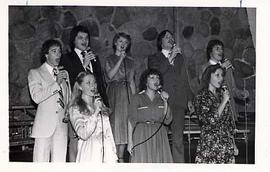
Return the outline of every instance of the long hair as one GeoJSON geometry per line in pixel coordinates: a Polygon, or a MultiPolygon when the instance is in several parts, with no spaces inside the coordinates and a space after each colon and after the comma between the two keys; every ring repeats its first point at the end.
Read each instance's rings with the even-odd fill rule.
{"type": "Polygon", "coordinates": [[[217,69],[222,69],[223,73],[223,77],[225,76],[225,72],[224,68],[223,68],[218,64],[214,65],[211,65],[207,67],[202,76],[202,81],[201,79],[202,85],[202,87],[203,89],[208,88],[210,82],[211,76],[211,74],[216,72],[217,69]]]}
{"type": "Polygon", "coordinates": [[[160,84],[162,87],[163,85],[163,79],[162,75],[158,70],[154,69],[149,69],[145,70],[142,74],[140,78],[140,82],[139,89],[140,91],[148,89],[147,88],[147,78],[151,75],[155,75],[159,76],[160,84]]]}
{"type": "Polygon", "coordinates": [[[69,45],[72,51],[75,47],[74,41],[79,32],[86,33],[88,34],[88,43],[90,47],[90,35],[88,30],[87,27],[79,25],[74,27],[73,28],[70,33],[69,45]]]}
{"type": "Polygon", "coordinates": [[[160,32],[159,36],[158,34],[157,43],[157,47],[160,52],[162,49],[162,40],[165,36],[167,32],[171,34],[172,35],[173,35],[171,31],[167,30],[162,30],[164,31],[160,32]]]}
{"type": "Polygon", "coordinates": [[[76,106],[80,109],[79,110],[80,113],[89,114],[90,112],[85,101],[82,98],[82,89],[81,91],[80,86],[82,83],[84,78],[88,75],[92,75],[94,78],[94,75],[92,73],[83,71],[84,72],[80,72],[76,78],[75,83],[73,87],[73,89],[70,102],[69,103],[69,108],[71,107],[76,106]]]}
{"type": "Polygon", "coordinates": [[[119,32],[121,33],[118,33],[114,36],[112,44],[112,47],[115,53],[116,49],[116,45],[115,44],[120,37],[122,37],[126,39],[127,39],[128,43],[127,47],[125,51],[127,53],[129,53],[131,48],[131,39],[130,35],[127,34],[123,32],[119,32]]]}
{"type": "Polygon", "coordinates": [[[208,42],[206,56],[207,54],[207,60],[211,59],[210,58],[210,55],[212,51],[214,46],[219,45],[223,47],[224,47],[224,46],[223,42],[217,39],[213,40],[211,40],[208,42]]]}

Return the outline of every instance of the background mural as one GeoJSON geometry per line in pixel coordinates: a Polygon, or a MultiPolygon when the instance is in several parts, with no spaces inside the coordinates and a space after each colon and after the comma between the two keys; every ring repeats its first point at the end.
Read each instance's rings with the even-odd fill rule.
{"type": "MultiPolygon", "coordinates": [[[[249,21],[246,8],[209,8],[183,7],[179,8],[169,7],[126,7],[62,6],[9,6],[9,105],[30,105],[32,104],[28,90],[27,79],[28,71],[32,68],[38,67],[41,63],[39,54],[42,43],[49,38],[55,38],[61,40],[64,46],[64,52],[69,50],[68,42],[69,38],[69,32],[73,26],[80,24],[88,27],[91,35],[91,45],[93,49],[103,62],[105,57],[112,52],[112,39],[115,33],[123,31],[131,35],[132,41],[132,47],[131,51],[132,55],[136,60],[137,68],[142,72],[146,67],[146,60],[148,56],[156,51],[156,39],[159,32],[165,29],[168,29],[178,34],[177,36],[180,41],[180,45],[185,55],[192,87],[196,87],[198,73],[198,69],[202,64],[206,62],[206,54],[205,50],[209,40],[215,38],[221,39],[224,43],[225,47],[225,56],[231,59],[235,66],[235,75],[236,83],[239,88],[243,88],[244,79],[252,74],[250,70],[255,71],[256,60],[254,44],[252,40],[249,21]],[[245,60],[247,65],[241,68],[235,59],[245,60]]],[[[246,89],[250,91],[250,96],[247,107],[249,112],[255,112],[255,76],[246,80],[246,89]]],[[[239,101],[238,104],[240,111],[244,109],[243,102],[239,101]]],[[[139,72],[137,76],[137,82],[140,74],[139,72]]]]}

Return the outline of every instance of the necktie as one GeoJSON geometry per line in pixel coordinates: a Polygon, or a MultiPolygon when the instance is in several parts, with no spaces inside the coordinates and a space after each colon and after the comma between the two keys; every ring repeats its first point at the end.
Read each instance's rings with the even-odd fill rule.
{"type": "Polygon", "coordinates": [[[62,109],[64,109],[64,103],[63,98],[64,100],[62,89],[60,85],[60,90],[58,91],[59,95],[59,98],[57,102],[62,109]]]}
{"type": "MultiPolygon", "coordinates": [[[[87,66],[86,66],[85,70],[88,71],[92,72],[92,70],[91,61],[90,64],[87,66]]],[[[82,51],[81,54],[83,58],[83,63],[84,65],[84,61],[86,52],[84,51],[82,51]]]]}
{"type": "MultiPolygon", "coordinates": [[[[64,103],[63,99],[64,101],[63,93],[61,85],[60,86],[60,90],[58,91],[59,95],[58,101],[56,102],[58,103],[60,108],[63,109],[64,109],[64,103]]],[[[53,69],[54,77],[56,78],[59,72],[59,71],[56,67],[54,68],[53,69]]]]}
{"type": "Polygon", "coordinates": [[[84,59],[86,53],[84,52],[86,51],[82,51],[81,54],[84,59]]]}

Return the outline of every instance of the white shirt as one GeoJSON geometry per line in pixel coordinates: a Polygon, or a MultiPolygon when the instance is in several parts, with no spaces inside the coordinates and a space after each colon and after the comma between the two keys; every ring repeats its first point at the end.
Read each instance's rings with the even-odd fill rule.
{"type": "MultiPolygon", "coordinates": [[[[77,48],[74,48],[74,50],[78,56],[83,66],[84,58],[81,53],[82,51],[77,48]]],[[[93,70],[91,62],[89,64],[89,68],[88,68],[93,74],[93,70]]],[[[85,69],[86,71],[86,68],[85,69]]]]}
{"type": "Polygon", "coordinates": [[[209,63],[212,65],[220,64],[221,66],[221,62],[219,62],[221,61],[217,62],[211,59],[209,59],[209,63]]]}
{"type": "Polygon", "coordinates": [[[170,50],[161,49],[163,50],[161,51],[163,55],[167,58],[170,64],[173,65],[174,64],[174,60],[170,61],[169,59],[171,52],[170,50]]]}
{"type": "Polygon", "coordinates": [[[55,67],[53,67],[46,62],[45,61],[45,65],[47,69],[53,78],[55,80],[56,80],[56,76],[54,75],[53,68],[55,67]]]}

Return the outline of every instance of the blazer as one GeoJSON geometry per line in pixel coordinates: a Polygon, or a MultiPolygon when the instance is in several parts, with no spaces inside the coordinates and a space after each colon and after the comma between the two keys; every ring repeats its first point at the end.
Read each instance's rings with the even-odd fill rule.
{"type": "MultiPolygon", "coordinates": [[[[61,58],[60,63],[59,65],[64,67],[64,69],[68,71],[69,74],[71,87],[73,88],[77,76],[80,72],[85,71],[85,69],[82,64],[79,57],[78,56],[74,50],[72,51],[67,53],[61,58]]],[[[106,106],[108,106],[108,99],[106,93],[106,84],[103,71],[101,65],[99,58],[96,55],[96,61],[92,60],[91,59],[91,64],[93,68],[93,73],[96,79],[98,90],[106,106]]]]}
{"type": "Polygon", "coordinates": [[[184,62],[184,57],[180,54],[178,54],[175,58],[174,65],[170,65],[168,59],[164,56],[162,52],[157,52],[156,54],[149,56],[148,61],[148,68],[151,68],[156,69],[160,71],[163,77],[163,90],[165,90],[169,95],[170,96],[168,101],[171,105],[175,105],[184,108],[188,107],[187,106],[187,101],[191,99],[192,95],[191,88],[190,90],[189,83],[187,73],[184,62]]]}
{"type": "Polygon", "coordinates": [[[61,88],[58,84],[53,78],[47,69],[44,62],[39,68],[33,69],[30,70],[28,76],[28,82],[30,94],[34,102],[38,105],[32,131],[31,137],[37,138],[44,137],[50,137],[53,133],[57,125],[59,125],[59,121],[62,126],[62,120],[65,114],[66,108],[70,95],[70,89],[65,81],[61,83],[61,88]],[[62,110],[57,102],[59,98],[59,93],[57,92],[62,88],[64,102],[66,107],[62,110]]]}

